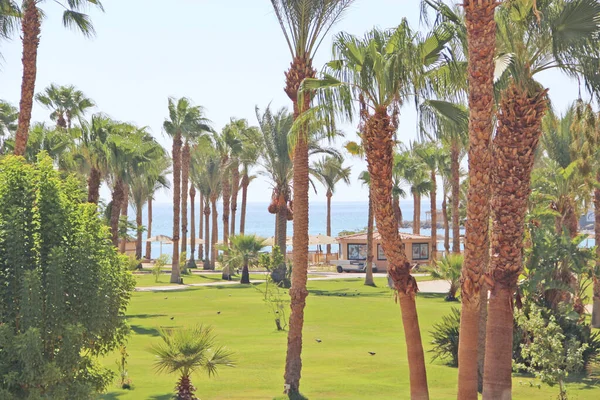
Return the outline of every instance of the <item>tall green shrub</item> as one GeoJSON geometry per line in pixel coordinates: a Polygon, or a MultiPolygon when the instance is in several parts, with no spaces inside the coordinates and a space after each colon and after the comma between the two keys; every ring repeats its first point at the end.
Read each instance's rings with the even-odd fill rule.
{"type": "Polygon", "coordinates": [[[124,342],[128,329],[124,316],[135,283],[127,268],[127,259],[118,255],[110,243],[108,230],[99,218],[95,205],[84,203],[85,196],[78,181],[74,178],[61,179],[50,158],[42,155],[35,165],[27,164],[22,157],[6,156],[0,164],[0,399],[87,399],[106,388],[113,377],[111,373],[97,364],[97,357],[115,349],[124,342]]]}

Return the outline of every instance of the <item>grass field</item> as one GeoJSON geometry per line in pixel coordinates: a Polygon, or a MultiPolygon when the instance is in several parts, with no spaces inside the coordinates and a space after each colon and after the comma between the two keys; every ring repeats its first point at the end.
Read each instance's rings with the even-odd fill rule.
{"type": "MultiPolygon", "coordinates": [[[[170,273],[164,273],[160,275],[158,283],[155,281],[155,277],[151,274],[135,274],[136,282],[136,287],[164,286],[173,285],[170,281],[170,273]]],[[[192,284],[203,283],[218,282],[222,281],[221,277],[221,273],[208,273],[198,274],[194,273],[189,275],[183,275],[184,284],[192,284]]],[[[259,274],[250,274],[250,280],[262,280],[266,279],[265,275],[259,274]]],[[[232,278],[233,279],[239,281],[240,277],[239,275],[232,278]]]]}
{"type": "MultiPolygon", "coordinates": [[[[237,367],[222,369],[217,377],[209,379],[201,373],[193,377],[198,397],[204,399],[272,399],[281,397],[287,333],[276,331],[273,319],[258,290],[251,286],[233,285],[193,288],[179,291],[134,293],[128,313],[133,332],[127,348],[129,355],[129,374],[134,387],[130,392],[114,388],[100,398],[106,400],[150,399],[157,400],[170,400],[177,377],[172,375],[157,375],[152,367],[153,357],[147,350],[150,343],[159,340],[156,329],[161,326],[187,326],[200,323],[212,325],[220,343],[234,351],[237,367]]],[[[310,292],[305,313],[303,360],[301,391],[310,399],[409,399],[409,392],[406,353],[399,308],[390,290],[385,287],[386,278],[376,278],[377,288],[363,286],[362,279],[342,279],[330,281],[309,281],[310,292]],[[323,341],[317,344],[316,337],[323,341]],[[377,353],[371,357],[369,351],[377,353]]],[[[418,304],[420,323],[426,350],[431,349],[429,332],[434,324],[459,303],[444,303],[442,294],[419,293],[418,304]]],[[[456,399],[456,370],[439,361],[430,362],[431,353],[426,353],[431,400],[456,399]]],[[[514,398],[531,400],[556,399],[557,389],[544,386],[540,389],[530,386],[531,378],[514,377],[514,398]]],[[[600,399],[600,382],[587,378],[568,385],[570,399],[600,399]]],[[[106,365],[116,370],[114,353],[104,360],[106,365]]]]}

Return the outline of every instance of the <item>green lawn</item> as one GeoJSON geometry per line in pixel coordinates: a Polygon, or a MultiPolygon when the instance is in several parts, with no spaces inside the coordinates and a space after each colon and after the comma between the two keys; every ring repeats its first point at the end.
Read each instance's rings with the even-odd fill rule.
{"type": "MultiPolygon", "coordinates": [[[[155,281],[155,277],[151,274],[135,274],[136,282],[136,287],[161,286],[165,286],[174,285],[169,281],[170,277],[170,273],[162,273],[158,282],[155,281]]],[[[203,273],[201,274],[197,274],[183,275],[184,284],[208,283],[221,281],[221,273],[203,273]]],[[[265,275],[259,274],[250,274],[250,280],[262,280],[266,279],[265,275]]],[[[236,280],[240,280],[240,275],[233,277],[236,280]]]]}
{"type": "MultiPolygon", "coordinates": [[[[112,399],[170,399],[177,377],[172,375],[157,375],[152,367],[153,357],[147,350],[150,343],[158,340],[156,329],[160,326],[184,326],[199,323],[212,325],[219,341],[235,352],[237,367],[223,369],[215,379],[198,373],[192,380],[201,399],[271,399],[280,397],[283,389],[283,371],[286,348],[287,332],[277,332],[272,318],[258,291],[250,286],[234,285],[196,288],[170,292],[135,292],[128,313],[133,332],[128,345],[130,377],[135,388],[130,392],[114,388],[100,399],[112,399]]],[[[407,361],[399,308],[390,290],[385,287],[386,278],[377,278],[378,288],[365,287],[360,279],[345,279],[309,282],[310,294],[305,312],[303,363],[301,390],[309,399],[409,399],[407,361]],[[323,341],[317,344],[316,337],[323,341]],[[377,352],[373,357],[369,351],[377,352]]],[[[443,302],[443,295],[420,293],[418,300],[419,317],[426,350],[431,349],[429,333],[433,324],[459,304],[443,302]]],[[[439,362],[427,363],[431,399],[442,400],[456,398],[456,369],[439,362]]],[[[556,399],[557,389],[529,387],[530,378],[514,377],[514,399],[556,399]]],[[[600,399],[600,383],[588,379],[584,382],[572,383],[568,386],[570,399],[600,399]]],[[[106,365],[115,369],[116,353],[104,359],[106,365]]]]}

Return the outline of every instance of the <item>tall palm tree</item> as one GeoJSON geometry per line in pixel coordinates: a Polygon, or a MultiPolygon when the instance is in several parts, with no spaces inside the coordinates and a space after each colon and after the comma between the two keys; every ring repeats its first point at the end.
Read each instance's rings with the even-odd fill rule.
{"type": "MultiPolygon", "coordinates": [[[[343,160],[332,156],[327,156],[313,163],[311,168],[314,176],[317,178],[326,189],[327,207],[327,211],[326,232],[327,236],[331,236],[331,199],[334,193],[337,183],[342,182],[348,185],[350,184],[351,167],[343,167],[343,160]]],[[[331,254],[331,245],[327,245],[327,254],[331,254]]]]}
{"type": "Polygon", "coordinates": [[[429,175],[426,170],[427,166],[417,154],[414,147],[404,156],[400,158],[400,162],[397,157],[395,160],[397,168],[401,169],[402,178],[410,185],[410,191],[413,197],[413,234],[420,234],[421,222],[421,197],[431,192],[432,182],[429,175]],[[401,161],[405,164],[400,164],[401,161]]]}
{"type": "Polygon", "coordinates": [[[591,39],[600,33],[600,2],[585,0],[555,0],[537,4],[538,9],[532,4],[523,0],[507,2],[497,12],[498,32],[500,51],[513,54],[509,69],[510,78],[501,96],[498,115],[498,125],[494,139],[492,159],[492,210],[493,220],[491,242],[491,259],[489,275],[491,290],[488,312],[483,395],[484,400],[500,398],[511,392],[513,308],[513,298],[522,268],[522,255],[524,224],[535,152],[541,133],[542,120],[547,107],[547,90],[534,79],[537,74],[552,68],[559,68],[571,74],[579,74],[580,55],[595,55],[591,39]]]}
{"type": "MultiPolygon", "coordinates": [[[[158,187],[168,187],[168,183],[166,175],[169,164],[166,151],[156,142],[153,140],[147,145],[155,147],[153,149],[149,149],[148,154],[147,166],[144,172],[131,178],[131,183],[129,186],[131,203],[136,215],[136,225],[137,229],[135,255],[136,259],[140,260],[142,257],[142,230],[143,226],[142,213],[144,207],[147,201],[154,193],[158,187]]],[[[152,228],[148,225],[148,232],[152,228]]],[[[147,213],[151,213],[150,208],[147,213]]],[[[150,215],[147,219],[151,220],[150,215]]]]}
{"type": "MultiPolygon", "coordinates": [[[[354,0],[271,0],[276,15],[281,27],[293,60],[286,74],[286,85],[284,90],[293,103],[293,114],[295,119],[310,108],[310,95],[299,100],[298,93],[300,86],[304,79],[314,77],[313,59],[324,37],[354,0]]],[[[293,259],[292,285],[290,290],[291,308],[285,374],[286,391],[292,395],[299,393],[299,386],[301,370],[302,330],[304,319],[303,313],[305,304],[305,299],[308,294],[306,287],[308,260],[308,197],[309,185],[308,132],[306,126],[302,126],[298,132],[294,153],[293,186],[295,219],[293,241],[294,250],[293,259]]]]}
{"type": "MultiPolygon", "coordinates": [[[[37,70],[37,54],[41,31],[41,22],[44,12],[40,7],[46,0],[23,0],[21,18],[23,53],[22,61],[23,67],[23,75],[21,89],[20,111],[15,143],[15,154],[20,155],[24,154],[27,143],[34,95],[37,70]]],[[[89,16],[81,12],[89,6],[94,6],[103,11],[102,3],[98,0],[57,0],[53,2],[64,8],[62,20],[64,27],[75,28],[88,37],[93,36],[95,32],[89,16]]]]}
{"type": "Polygon", "coordinates": [[[180,375],[176,388],[178,392],[176,399],[191,400],[196,399],[194,393],[196,389],[191,382],[191,376],[195,371],[202,370],[206,372],[209,377],[215,375],[220,366],[234,367],[235,365],[232,359],[232,353],[224,348],[216,346],[216,337],[211,328],[200,325],[192,328],[183,329],[161,328],[159,332],[161,342],[152,344],[150,351],[156,357],[155,366],[158,372],[175,373],[180,375]]]}
{"type": "MultiPolygon", "coordinates": [[[[170,189],[170,183],[165,179],[160,179],[156,180],[154,187],[151,187],[148,196],[146,200],[147,204],[147,222],[146,227],[147,235],[147,239],[150,239],[152,236],[153,218],[153,205],[154,197],[157,191],[161,189],[170,189]]],[[[152,242],[146,242],[145,257],[143,257],[147,260],[152,260],[152,242]]],[[[171,164],[169,158],[164,158],[163,161],[164,175],[168,175],[171,164]]]]}
{"type": "Polygon", "coordinates": [[[389,265],[388,271],[398,295],[401,308],[408,353],[412,399],[429,399],[424,356],[419,328],[415,299],[417,290],[416,281],[410,274],[410,265],[404,252],[397,219],[392,206],[392,172],[394,164],[394,135],[397,128],[400,102],[416,88],[420,88],[421,77],[425,68],[437,62],[442,49],[451,34],[440,28],[423,40],[411,30],[404,20],[397,28],[390,31],[372,30],[362,39],[343,33],[337,36],[334,43],[334,60],[328,63],[322,80],[306,80],[306,88],[319,89],[318,93],[324,103],[332,101],[345,115],[351,115],[353,102],[358,101],[360,112],[360,121],[371,179],[372,191],[375,196],[375,216],[382,243],[389,265]]]}
{"type": "Polygon", "coordinates": [[[437,260],[437,208],[436,204],[437,198],[437,185],[436,178],[440,169],[440,162],[443,155],[441,147],[435,142],[426,142],[428,143],[416,145],[414,150],[416,154],[429,169],[430,173],[429,181],[430,183],[430,191],[429,195],[430,199],[431,227],[432,249],[431,254],[432,260],[437,260]]]}
{"type": "MultiPolygon", "coordinates": [[[[202,117],[201,108],[193,106],[188,98],[183,97],[179,99],[169,98],[168,103],[168,107],[169,117],[163,122],[163,129],[173,140],[172,156],[173,164],[173,244],[172,267],[170,283],[179,283],[181,280],[181,274],[179,262],[179,248],[180,230],[181,202],[182,152],[183,138],[189,136],[193,132],[198,131],[198,119],[202,117]]],[[[187,200],[187,192],[185,196],[187,200]]]]}
{"type": "Polygon", "coordinates": [[[51,111],[50,119],[57,122],[57,127],[63,129],[71,131],[72,126],[72,122],[74,118],[82,118],[88,110],[96,105],[90,98],[87,98],[83,92],[77,89],[73,85],[59,86],[53,83],[45,88],[43,92],[36,94],[35,99],[40,104],[51,111]]]}
{"type": "Polygon", "coordinates": [[[254,176],[250,176],[250,169],[257,164],[261,153],[263,144],[262,139],[262,135],[259,129],[247,129],[242,134],[242,152],[240,155],[240,161],[242,169],[240,186],[242,192],[240,222],[240,234],[244,234],[245,230],[247,199],[248,188],[254,176]]]}
{"type": "MultiPolygon", "coordinates": [[[[231,195],[232,191],[231,170],[234,165],[233,158],[242,151],[242,142],[239,136],[239,131],[229,124],[222,130],[221,134],[214,134],[213,140],[217,151],[221,158],[222,182],[221,187],[222,193],[223,213],[222,217],[223,225],[223,242],[225,246],[229,241],[231,195]]],[[[238,168],[237,163],[234,167],[238,168]]]]}
{"type": "MultiPolygon", "coordinates": [[[[205,112],[202,106],[197,106],[189,109],[190,119],[191,120],[189,128],[182,131],[183,139],[185,139],[184,145],[182,149],[181,190],[181,253],[187,252],[187,228],[188,220],[187,216],[188,206],[187,199],[188,193],[190,166],[191,159],[190,152],[190,146],[195,146],[201,141],[205,144],[208,139],[207,134],[214,131],[211,126],[211,121],[204,116],[205,112]]],[[[190,265],[195,264],[191,258],[190,265]]],[[[182,267],[185,271],[187,265],[182,267]]]]}
{"type": "Polygon", "coordinates": [[[373,266],[374,242],[373,238],[374,232],[374,214],[373,195],[371,191],[370,176],[368,171],[362,171],[358,178],[362,181],[363,185],[367,185],[369,189],[368,210],[367,233],[367,247],[365,283],[363,284],[370,286],[375,286],[373,275],[373,266]]]}

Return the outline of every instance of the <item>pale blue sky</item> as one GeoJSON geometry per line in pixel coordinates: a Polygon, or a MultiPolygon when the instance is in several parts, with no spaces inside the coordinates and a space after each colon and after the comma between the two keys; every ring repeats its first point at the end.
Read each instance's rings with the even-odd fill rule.
{"type": "MultiPolygon", "coordinates": [[[[75,85],[98,103],[97,111],[102,111],[116,119],[148,126],[160,142],[170,150],[170,144],[161,129],[169,96],[186,96],[204,107],[215,128],[221,129],[231,117],[247,118],[251,124],[256,124],[254,106],[264,107],[271,102],[273,108],[292,105],[283,91],[285,70],[289,67],[291,58],[269,0],[169,0],[103,0],[106,13],[91,12],[98,36],[90,40],[61,26],[59,5],[50,1],[43,4],[47,17],[43,24],[38,59],[37,93],[51,83],[75,85]]],[[[339,31],[360,35],[374,26],[385,28],[396,26],[404,16],[416,29],[419,25],[419,0],[357,0],[324,41],[315,59],[315,66],[318,70],[330,58],[332,36],[339,31]]],[[[4,58],[0,66],[0,97],[17,105],[20,94],[21,68],[21,43],[16,37],[12,42],[1,42],[0,50],[4,58]]],[[[550,87],[550,94],[556,108],[562,112],[578,94],[577,82],[553,72],[542,77],[542,82],[550,87]]],[[[358,174],[367,167],[365,163],[348,157],[347,163],[353,166],[352,186],[340,186],[334,197],[338,201],[366,201],[367,192],[357,181],[358,174]]],[[[414,104],[410,103],[402,109],[399,139],[405,141],[416,139],[414,104]]],[[[260,176],[250,187],[249,201],[269,201],[270,185],[260,176]]],[[[35,104],[33,112],[33,121],[48,120],[48,111],[35,104]]],[[[355,138],[353,125],[343,125],[347,137],[338,143],[355,138]]],[[[170,201],[170,193],[163,192],[158,195],[158,202],[170,201]]],[[[311,200],[324,201],[324,191],[320,188],[319,195],[311,194],[311,200]]]]}

